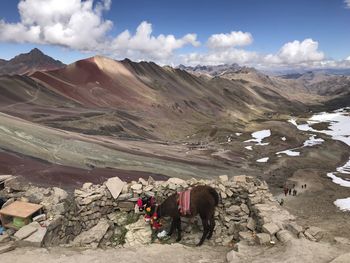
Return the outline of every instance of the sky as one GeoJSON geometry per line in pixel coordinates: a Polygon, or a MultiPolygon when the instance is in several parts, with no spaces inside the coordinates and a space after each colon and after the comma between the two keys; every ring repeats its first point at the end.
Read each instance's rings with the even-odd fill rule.
{"type": "Polygon", "coordinates": [[[350,0],[247,0],[243,1],[229,0],[186,0],[168,1],[158,0],[37,0],[1,0],[0,5],[0,58],[9,59],[16,55],[37,47],[47,54],[68,64],[80,59],[99,54],[117,59],[129,58],[135,61],[145,60],[174,66],[179,64],[192,65],[202,64],[211,65],[236,63],[263,69],[296,68],[350,68],[350,0]]]}

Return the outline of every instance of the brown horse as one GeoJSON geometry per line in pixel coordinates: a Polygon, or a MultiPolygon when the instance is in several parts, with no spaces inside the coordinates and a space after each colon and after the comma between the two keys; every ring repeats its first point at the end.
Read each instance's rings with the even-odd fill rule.
{"type": "MultiPolygon", "coordinates": [[[[185,217],[193,217],[199,214],[202,222],[203,228],[203,234],[201,239],[197,246],[203,245],[205,238],[210,239],[213,233],[215,225],[214,215],[215,209],[219,202],[219,196],[215,189],[209,186],[200,185],[192,188],[190,196],[190,214],[185,217]]],[[[155,208],[156,213],[159,218],[168,216],[172,218],[171,228],[168,234],[171,237],[176,227],[177,231],[177,242],[181,240],[181,221],[180,217],[182,216],[179,210],[178,203],[178,194],[176,193],[167,198],[162,204],[155,208]]]]}

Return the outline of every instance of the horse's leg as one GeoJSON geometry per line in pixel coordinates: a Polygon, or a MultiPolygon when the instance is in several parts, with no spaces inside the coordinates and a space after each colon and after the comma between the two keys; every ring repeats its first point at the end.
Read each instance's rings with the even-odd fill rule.
{"type": "Polygon", "coordinates": [[[210,218],[209,223],[210,228],[209,233],[207,237],[208,240],[212,237],[215,226],[215,222],[214,215],[210,218]]]}
{"type": "Polygon", "coordinates": [[[170,230],[167,235],[170,236],[172,236],[173,232],[175,228],[175,223],[176,223],[174,218],[172,218],[172,220],[170,230]]]}
{"type": "Polygon", "coordinates": [[[203,243],[205,239],[208,234],[209,230],[208,220],[207,217],[203,217],[201,216],[202,223],[203,227],[203,233],[202,237],[200,241],[197,245],[197,246],[201,246],[203,243]]]}
{"type": "Polygon", "coordinates": [[[178,236],[177,237],[176,242],[179,242],[181,239],[181,218],[179,217],[176,218],[176,223],[175,223],[177,228],[177,232],[178,236]]]}

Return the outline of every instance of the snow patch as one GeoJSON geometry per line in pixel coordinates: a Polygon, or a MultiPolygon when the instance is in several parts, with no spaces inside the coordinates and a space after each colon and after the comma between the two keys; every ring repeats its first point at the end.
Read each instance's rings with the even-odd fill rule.
{"type": "Polygon", "coordinates": [[[344,199],[337,199],[334,203],[340,210],[345,211],[350,211],[350,198],[346,198],[344,199]]]}
{"type": "Polygon", "coordinates": [[[266,163],[269,159],[269,157],[263,157],[265,158],[258,159],[256,162],[262,163],[266,163]]]}
{"type": "Polygon", "coordinates": [[[245,146],[246,149],[251,151],[252,149],[253,151],[252,147],[253,146],[245,146]]]}
{"type": "Polygon", "coordinates": [[[247,140],[244,142],[256,142],[257,145],[267,145],[270,143],[262,143],[263,139],[264,139],[271,136],[271,130],[269,129],[265,130],[264,130],[253,132],[252,135],[253,139],[247,140]]]}
{"type": "Polygon", "coordinates": [[[350,187],[350,181],[348,181],[336,176],[334,173],[327,173],[327,176],[331,178],[333,182],[333,183],[346,187],[350,187]]]}
{"type": "Polygon", "coordinates": [[[285,154],[289,156],[299,156],[300,154],[301,153],[296,151],[290,150],[284,150],[286,151],[281,151],[276,153],[277,155],[281,154],[285,154]]]}
{"type": "Polygon", "coordinates": [[[304,142],[303,147],[309,147],[321,144],[325,141],[321,138],[316,138],[316,135],[311,135],[311,137],[309,137],[309,139],[304,142]]]}

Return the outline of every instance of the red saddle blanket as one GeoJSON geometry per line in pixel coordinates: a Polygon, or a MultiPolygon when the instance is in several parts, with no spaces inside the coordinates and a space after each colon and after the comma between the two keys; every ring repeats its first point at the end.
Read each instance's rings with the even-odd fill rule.
{"type": "Polygon", "coordinates": [[[191,191],[190,189],[183,192],[178,192],[178,208],[182,216],[190,215],[191,214],[190,207],[190,195],[191,191]]]}

